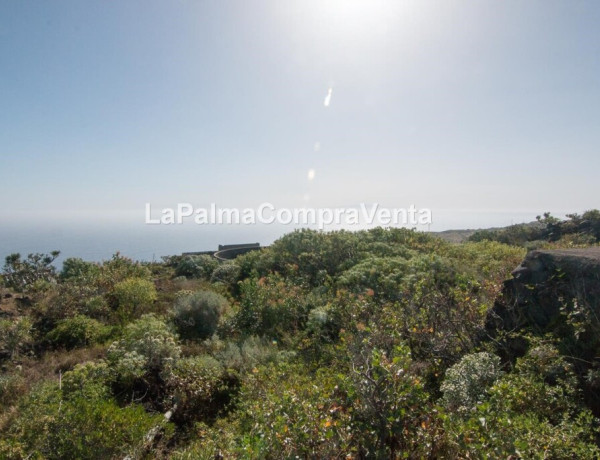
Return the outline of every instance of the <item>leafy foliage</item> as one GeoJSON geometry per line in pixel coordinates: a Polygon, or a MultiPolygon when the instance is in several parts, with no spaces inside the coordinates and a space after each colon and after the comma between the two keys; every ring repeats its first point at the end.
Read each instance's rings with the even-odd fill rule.
{"type": "Polygon", "coordinates": [[[111,330],[98,321],[83,315],[76,315],[76,316],[59,321],[56,327],[48,333],[47,338],[50,343],[55,347],[62,347],[69,349],[93,345],[102,341],[109,336],[111,330]]]}
{"type": "Polygon", "coordinates": [[[174,420],[180,423],[189,423],[200,420],[211,421],[221,412],[225,410],[231,399],[237,380],[233,375],[229,374],[220,362],[210,356],[200,355],[179,360],[169,371],[169,375],[166,379],[169,390],[178,405],[174,420]]]}
{"type": "Polygon", "coordinates": [[[63,263],[63,267],[60,276],[62,280],[75,279],[84,279],[88,280],[97,278],[100,274],[101,268],[98,264],[91,262],[87,262],[79,258],[67,258],[63,263]]]}
{"type": "Polygon", "coordinates": [[[224,263],[216,267],[212,273],[211,278],[211,282],[216,283],[222,283],[229,287],[233,287],[239,279],[240,274],[241,270],[239,266],[233,263],[224,263]]]}
{"type": "Polygon", "coordinates": [[[452,415],[447,420],[448,439],[454,449],[463,453],[467,452],[473,455],[484,452],[495,457],[506,457],[512,455],[524,458],[579,458],[588,459],[597,458],[600,451],[593,440],[599,435],[598,422],[587,409],[582,407],[575,376],[570,366],[552,346],[542,345],[531,350],[526,357],[519,360],[513,373],[506,374],[490,388],[487,401],[482,401],[466,420],[452,415]]]}
{"type": "Polygon", "coordinates": [[[145,315],[126,326],[121,339],[112,343],[107,352],[107,359],[115,371],[119,380],[130,386],[136,379],[156,376],[165,368],[174,364],[181,354],[181,350],[177,342],[177,336],[165,322],[152,315],[145,315]]]}
{"type": "Polygon", "coordinates": [[[482,402],[489,388],[502,374],[499,358],[486,352],[481,352],[464,356],[460,362],[449,368],[446,372],[445,379],[440,388],[443,394],[443,403],[448,410],[461,414],[474,410],[477,405],[482,402]]]}
{"type": "Polygon", "coordinates": [[[427,427],[430,423],[430,414],[434,410],[428,403],[428,396],[424,389],[421,379],[410,370],[412,361],[409,349],[404,346],[398,346],[389,354],[372,346],[364,339],[359,349],[351,350],[351,365],[352,371],[345,380],[345,387],[352,409],[352,427],[358,438],[360,456],[381,458],[385,457],[394,458],[402,452],[410,452],[414,458],[430,454],[427,427]]]}
{"type": "MultiPolygon", "coordinates": [[[[485,316],[503,290],[503,283],[531,247],[576,245],[598,241],[598,211],[589,211],[562,221],[546,213],[537,224],[475,234],[470,242],[453,245],[427,234],[405,229],[377,229],[355,232],[320,232],[304,230],[285,235],[268,248],[251,252],[225,264],[209,256],[171,256],[162,263],[137,263],[118,254],[100,264],[67,258],[59,276],[46,258],[10,258],[3,273],[8,307],[0,324],[0,354],[4,360],[0,373],[0,458],[8,458],[322,458],[599,458],[600,431],[593,396],[600,393],[600,366],[596,361],[598,321],[587,299],[557,298],[558,328],[550,330],[506,333],[518,346],[513,353],[503,353],[504,336],[489,340],[485,316]]],[[[551,283],[567,283],[558,276],[551,283]]]]}
{"type": "Polygon", "coordinates": [[[3,274],[4,284],[8,287],[12,288],[18,292],[24,292],[39,289],[44,283],[48,283],[54,281],[56,277],[56,272],[55,268],[52,264],[59,255],[60,251],[54,251],[49,254],[40,254],[42,253],[29,254],[26,259],[22,259],[20,253],[15,253],[10,255],[5,258],[5,264],[3,268],[3,274]]]}
{"type": "Polygon", "coordinates": [[[593,209],[585,212],[581,215],[576,213],[568,214],[566,220],[559,219],[546,212],[541,216],[537,216],[537,223],[514,225],[503,229],[493,230],[483,230],[475,232],[469,239],[473,241],[491,240],[513,245],[528,246],[537,241],[539,246],[545,241],[554,243],[558,242],[561,247],[585,246],[600,243],[600,210],[593,209]]]}
{"type": "Polygon", "coordinates": [[[32,321],[27,317],[21,317],[13,320],[0,320],[0,350],[7,354],[9,358],[14,359],[18,357],[23,352],[30,348],[33,343],[32,330],[32,321]]]}
{"type": "Polygon", "coordinates": [[[162,424],[162,415],[148,415],[140,405],[119,407],[114,400],[96,397],[92,398],[74,393],[69,398],[63,399],[61,391],[54,385],[46,385],[30,394],[20,407],[20,414],[12,424],[6,438],[0,442],[0,456],[14,458],[36,458],[59,459],[67,458],[90,459],[123,457],[144,443],[144,436],[153,427],[162,424]]]}
{"type": "Polygon", "coordinates": [[[228,306],[227,300],[222,296],[214,292],[208,291],[200,291],[184,295],[178,297],[173,308],[173,314],[174,322],[182,338],[194,339],[195,338],[202,339],[210,337],[216,330],[221,316],[228,306]]]}
{"type": "Polygon", "coordinates": [[[200,255],[191,255],[182,257],[175,268],[175,276],[183,276],[193,278],[199,278],[210,279],[213,272],[219,265],[219,262],[213,257],[209,255],[204,254],[200,255]]]}
{"type": "Polygon", "coordinates": [[[103,360],[98,362],[87,362],[76,365],[74,369],[65,373],[62,377],[62,395],[66,398],[80,397],[97,398],[109,397],[110,393],[109,384],[113,381],[114,373],[103,360]]]}
{"type": "Polygon", "coordinates": [[[0,374],[0,407],[9,405],[17,400],[21,394],[25,392],[27,386],[24,377],[18,373],[6,374],[0,374]]]}
{"type": "Polygon", "coordinates": [[[266,336],[277,339],[281,339],[290,333],[301,329],[307,314],[307,306],[302,297],[302,289],[290,283],[286,283],[280,276],[272,275],[258,279],[249,279],[242,282],[240,286],[240,307],[235,319],[236,328],[248,335],[266,336]]]}
{"type": "Polygon", "coordinates": [[[136,316],[141,311],[157,299],[157,294],[154,284],[148,280],[140,278],[129,278],[120,282],[115,285],[112,293],[117,302],[119,315],[123,320],[127,320],[136,316]]]}

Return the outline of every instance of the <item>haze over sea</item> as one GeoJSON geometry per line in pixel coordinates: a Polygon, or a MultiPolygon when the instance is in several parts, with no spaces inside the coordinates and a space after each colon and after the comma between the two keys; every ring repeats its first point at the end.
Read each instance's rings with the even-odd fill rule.
{"type": "MultiPolygon", "coordinates": [[[[89,216],[84,220],[66,219],[60,222],[50,217],[46,219],[20,219],[15,223],[8,222],[0,227],[0,255],[3,261],[6,255],[16,252],[26,255],[35,252],[62,251],[58,263],[69,257],[79,257],[85,260],[94,261],[106,260],[118,251],[123,255],[138,260],[148,261],[159,260],[162,256],[179,254],[183,252],[213,250],[220,244],[258,242],[262,245],[267,245],[296,228],[292,225],[198,225],[190,223],[182,225],[148,225],[144,223],[143,211],[125,214],[116,220],[112,215],[104,220],[101,216],[89,216]]],[[[513,211],[437,210],[433,209],[433,222],[430,227],[415,227],[420,231],[440,231],[454,229],[472,229],[505,226],[533,221],[543,211],[513,211]]],[[[554,211],[553,215],[564,217],[566,211],[554,211]]],[[[349,226],[347,230],[357,230],[363,227],[349,226]]],[[[324,230],[335,230],[331,225],[324,230]]]]}

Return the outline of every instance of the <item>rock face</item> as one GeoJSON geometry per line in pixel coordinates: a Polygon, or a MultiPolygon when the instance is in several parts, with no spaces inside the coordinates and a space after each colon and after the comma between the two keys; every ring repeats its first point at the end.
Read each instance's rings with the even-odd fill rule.
{"type": "Polygon", "coordinates": [[[550,332],[563,325],[569,313],[577,315],[574,309],[582,310],[581,314],[587,313],[600,318],[600,247],[583,249],[533,251],[528,254],[522,264],[513,271],[513,279],[504,282],[503,294],[488,315],[486,329],[490,333],[500,330],[511,331],[526,329],[539,333],[550,332]]]}
{"type": "Polygon", "coordinates": [[[523,334],[547,338],[554,342],[561,353],[573,363],[583,386],[586,400],[596,415],[600,415],[600,247],[583,249],[531,251],[513,273],[513,278],[505,282],[502,294],[488,313],[485,328],[488,337],[495,341],[501,354],[509,360],[522,355],[526,350],[528,343],[523,334]]]}

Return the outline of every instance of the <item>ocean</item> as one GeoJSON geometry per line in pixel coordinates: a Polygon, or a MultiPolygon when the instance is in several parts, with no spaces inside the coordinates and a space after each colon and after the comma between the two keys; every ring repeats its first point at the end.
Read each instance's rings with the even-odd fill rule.
{"type": "MultiPolygon", "coordinates": [[[[182,225],[147,225],[142,219],[94,220],[79,222],[73,219],[58,222],[48,217],[42,219],[13,220],[0,226],[0,256],[3,262],[6,255],[17,252],[24,256],[30,253],[57,250],[62,251],[57,263],[69,257],[78,257],[90,261],[100,261],[108,259],[117,252],[132,259],[147,261],[160,260],[161,256],[179,254],[183,252],[215,250],[219,244],[256,243],[267,245],[296,228],[292,225],[199,225],[191,223],[182,225]]],[[[497,227],[533,221],[540,212],[524,211],[504,211],[500,212],[457,210],[433,210],[432,225],[417,227],[418,231],[435,231],[497,227]]],[[[347,230],[355,230],[360,228],[351,226],[347,230]]],[[[565,215],[556,213],[557,218],[565,215]]],[[[334,230],[333,226],[324,230],[334,230]]]]}

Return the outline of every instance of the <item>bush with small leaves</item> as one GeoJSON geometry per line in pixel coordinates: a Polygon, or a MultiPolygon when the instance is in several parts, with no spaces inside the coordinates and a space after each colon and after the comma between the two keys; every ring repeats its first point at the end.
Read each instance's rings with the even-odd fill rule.
{"type": "Polygon", "coordinates": [[[168,439],[172,433],[172,426],[164,423],[164,418],[161,414],[149,415],[141,405],[133,404],[121,407],[112,399],[97,395],[73,393],[66,399],[56,384],[46,384],[29,394],[19,407],[18,414],[6,431],[2,433],[0,444],[0,457],[5,458],[74,459],[122,458],[144,449],[147,432],[156,427],[162,427],[163,437],[168,439]]]}
{"type": "Polygon", "coordinates": [[[475,409],[476,405],[482,402],[486,398],[488,390],[502,374],[500,358],[487,352],[481,352],[464,356],[458,363],[447,369],[444,380],[440,388],[443,394],[442,402],[449,411],[467,415],[475,409]]]}
{"type": "Polygon", "coordinates": [[[118,305],[117,310],[118,316],[125,322],[136,316],[146,308],[152,304],[157,298],[156,288],[152,282],[148,280],[140,278],[130,278],[115,284],[112,294],[116,300],[118,305]]]}
{"type": "Polygon", "coordinates": [[[81,396],[91,398],[102,398],[110,396],[110,391],[109,384],[114,380],[114,373],[109,367],[105,361],[99,361],[97,362],[87,362],[76,365],[74,369],[65,373],[62,377],[61,386],[63,397],[70,398],[81,396]]]}
{"type": "Polygon", "coordinates": [[[387,352],[373,346],[367,337],[359,341],[357,337],[348,348],[349,368],[348,372],[340,376],[340,387],[347,396],[347,405],[351,407],[351,423],[354,441],[358,446],[361,458],[397,458],[404,454],[411,458],[430,458],[432,454],[432,442],[431,433],[428,428],[435,413],[420,377],[411,371],[413,363],[409,348],[401,344],[387,352]]]}
{"type": "Polygon", "coordinates": [[[239,279],[241,270],[239,266],[233,263],[222,263],[217,267],[213,270],[211,277],[211,282],[216,283],[221,283],[229,287],[234,286],[239,279]]]}
{"type": "Polygon", "coordinates": [[[369,289],[378,297],[382,297],[391,300],[397,300],[402,293],[400,287],[402,280],[406,276],[408,269],[407,259],[400,257],[369,257],[342,273],[338,279],[338,285],[356,293],[364,293],[369,289]]]}
{"type": "Polygon", "coordinates": [[[29,349],[33,345],[32,328],[32,321],[27,317],[19,317],[21,318],[0,320],[0,353],[12,359],[17,358],[20,354],[29,349]]]}
{"type": "Polygon", "coordinates": [[[294,355],[294,352],[280,350],[275,342],[254,336],[247,337],[240,345],[233,342],[225,342],[222,347],[215,352],[215,356],[227,369],[231,369],[240,372],[246,372],[260,365],[286,361],[294,355]]]}
{"type": "Polygon", "coordinates": [[[127,384],[131,384],[133,380],[152,374],[157,375],[167,367],[175,363],[180,356],[181,350],[178,344],[177,336],[166,323],[153,315],[143,315],[142,317],[126,326],[121,339],[112,343],[107,352],[107,359],[110,365],[115,371],[119,380],[127,384]]]}
{"type": "Polygon", "coordinates": [[[4,374],[0,374],[0,407],[14,404],[27,390],[27,383],[22,374],[18,373],[4,374]]]}
{"type": "Polygon", "coordinates": [[[131,389],[139,381],[145,378],[149,372],[147,365],[148,361],[146,357],[135,350],[130,351],[119,349],[115,347],[111,347],[108,351],[108,362],[110,363],[111,369],[114,373],[117,381],[120,385],[126,389],[131,389]]]}
{"type": "Polygon", "coordinates": [[[111,332],[111,329],[100,322],[96,320],[83,315],[76,315],[76,316],[59,321],[56,327],[45,336],[52,346],[56,348],[63,347],[68,350],[74,348],[90,346],[101,342],[107,339],[111,332]]]}
{"type": "Polygon", "coordinates": [[[60,274],[61,280],[73,279],[86,280],[86,281],[95,280],[99,275],[101,270],[99,265],[97,263],[87,262],[80,258],[67,258],[63,263],[63,267],[60,274]]]}
{"type": "Polygon", "coordinates": [[[234,322],[238,330],[245,334],[263,336],[280,340],[302,329],[306,320],[310,306],[306,299],[306,293],[301,287],[290,282],[278,275],[272,275],[258,279],[247,279],[240,283],[240,308],[235,317],[234,322]]]}
{"type": "Polygon", "coordinates": [[[99,318],[104,318],[106,319],[110,317],[111,311],[110,307],[107,300],[104,296],[96,295],[86,300],[82,308],[82,312],[87,316],[98,319],[99,318]]]}
{"type": "Polygon", "coordinates": [[[324,350],[323,345],[333,343],[339,338],[339,333],[342,328],[342,319],[340,313],[337,309],[336,305],[329,304],[314,308],[308,313],[308,318],[304,332],[305,338],[302,343],[306,352],[312,352],[314,356],[320,355],[324,350]]]}
{"type": "Polygon", "coordinates": [[[448,416],[445,422],[446,450],[450,456],[506,458],[512,456],[519,458],[565,458],[592,459],[600,458],[600,450],[596,443],[600,431],[598,421],[582,403],[581,394],[577,387],[577,380],[572,367],[551,345],[543,344],[531,349],[526,356],[518,360],[513,372],[503,375],[488,391],[488,397],[471,412],[462,417],[448,416]]]}
{"type": "Polygon", "coordinates": [[[111,259],[102,263],[100,267],[100,274],[94,284],[103,292],[110,292],[117,283],[129,279],[142,279],[151,280],[151,272],[148,267],[127,257],[122,256],[117,252],[111,259]]]}
{"type": "Polygon", "coordinates": [[[209,280],[213,272],[219,265],[218,260],[212,256],[204,254],[200,255],[191,255],[182,257],[175,268],[175,276],[184,276],[190,278],[201,278],[209,280]]]}
{"type": "Polygon", "coordinates": [[[350,420],[351,414],[344,406],[344,393],[338,389],[336,379],[330,369],[323,369],[315,374],[309,372],[300,365],[279,364],[275,365],[260,366],[245,376],[238,400],[239,404],[235,417],[238,431],[235,443],[229,446],[217,446],[224,449],[228,457],[263,458],[346,458],[350,456],[358,458],[356,446],[352,446],[355,433],[350,420]]]}
{"type": "Polygon", "coordinates": [[[199,291],[189,295],[178,296],[173,307],[173,320],[182,338],[191,339],[204,339],[213,335],[217,329],[221,315],[228,307],[228,302],[223,296],[211,291],[199,291]]]}
{"type": "Polygon", "coordinates": [[[217,415],[225,410],[230,401],[237,384],[237,378],[226,370],[220,362],[208,355],[201,355],[181,359],[173,366],[169,370],[168,374],[165,378],[169,392],[177,403],[177,408],[172,419],[177,423],[186,424],[201,420],[209,422],[214,420],[217,415]]]}

